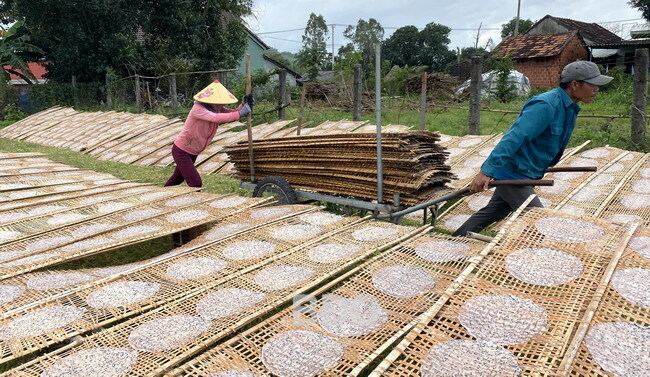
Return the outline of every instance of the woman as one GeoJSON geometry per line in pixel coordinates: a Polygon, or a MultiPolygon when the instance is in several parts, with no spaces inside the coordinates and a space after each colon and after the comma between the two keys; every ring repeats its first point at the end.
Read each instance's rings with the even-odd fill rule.
{"type": "Polygon", "coordinates": [[[190,187],[202,187],[202,180],[194,164],[198,156],[212,141],[220,123],[232,122],[252,112],[253,100],[252,94],[246,95],[242,104],[235,109],[226,109],[225,105],[236,103],[238,99],[224,87],[219,81],[215,81],[194,96],[195,102],[187,117],[182,130],[176,138],[172,148],[172,153],[176,166],[175,170],[164,186],[180,185],[185,180],[190,187]]]}

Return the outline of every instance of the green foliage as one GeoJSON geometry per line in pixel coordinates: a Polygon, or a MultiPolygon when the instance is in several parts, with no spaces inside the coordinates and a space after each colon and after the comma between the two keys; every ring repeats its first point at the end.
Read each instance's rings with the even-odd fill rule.
{"type": "Polygon", "coordinates": [[[405,67],[401,68],[395,65],[384,79],[382,84],[385,94],[392,95],[402,95],[406,94],[406,84],[409,79],[419,76],[426,70],[426,66],[414,67],[405,67]]]}
{"type": "Polygon", "coordinates": [[[475,56],[480,56],[482,57],[489,53],[488,52],[485,48],[479,47],[466,47],[461,50],[460,60],[465,61],[470,59],[475,56]]]}
{"type": "Polygon", "coordinates": [[[391,65],[397,65],[402,67],[407,66],[414,66],[419,64],[418,52],[419,36],[419,31],[415,26],[409,25],[398,29],[386,40],[382,44],[383,57],[390,61],[391,65]]]}
{"type": "MultiPolygon", "coordinates": [[[[279,73],[276,71],[267,72],[260,69],[252,72],[251,75],[251,85],[256,101],[261,101],[263,100],[272,101],[277,99],[277,80],[273,81],[272,78],[279,73]]],[[[229,89],[237,98],[241,98],[245,95],[246,83],[245,77],[242,75],[231,81],[235,83],[229,89]]]]}
{"type": "Polygon", "coordinates": [[[378,21],[371,17],[368,21],[361,19],[360,18],[356,26],[349,25],[343,32],[344,37],[350,41],[350,45],[346,47],[347,51],[352,50],[361,52],[362,56],[361,62],[363,71],[366,76],[370,70],[370,65],[374,62],[375,56],[376,45],[382,41],[384,33],[384,29],[378,21]]]}
{"type": "Polygon", "coordinates": [[[314,80],[325,63],[328,55],[326,45],[328,28],[322,15],[317,15],[311,13],[304,33],[302,37],[303,45],[302,49],[297,55],[297,63],[300,68],[307,72],[309,80],[314,80]]]}
{"type": "Polygon", "coordinates": [[[117,0],[110,2],[63,0],[56,1],[42,0],[14,0],[17,14],[25,19],[28,28],[36,43],[44,49],[44,56],[48,62],[48,77],[60,81],[69,81],[74,74],[79,82],[103,81],[107,68],[111,66],[121,77],[135,72],[146,75],[152,75],[164,65],[159,63],[180,59],[190,64],[196,70],[207,70],[235,67],[246,48],[246,35],[240,17],[250,13],[251,0],[222,0],[210,2],[199,0],[180,1],[164,0],[117,0]],[[135,36],[141,36],[143,41],[137,41],[135,36]]]}
{"type": "Polygon", "coordinates": [[[510,72],[515,69],[515,62],[511,59],[507,57],[497,56],[493,56],[494,62],[494,68],[497,78],[497,84],[495,93],[495,97],[500,101],[506,103],[512,101],[516,96],[511,92],[517,87],[509,80],[510,72]]]}
{"type": "MultiPolygon", "coordinates": [[[[507,23],[502,25],[501,38],[504,39],[514,35],[515,26],[516,22],[516,17],[507,23]]],[[[524,34],[531,29],[534,24],[533,20],[527,19],[523,19],[519,18],[518,34],[524,34]]]]}

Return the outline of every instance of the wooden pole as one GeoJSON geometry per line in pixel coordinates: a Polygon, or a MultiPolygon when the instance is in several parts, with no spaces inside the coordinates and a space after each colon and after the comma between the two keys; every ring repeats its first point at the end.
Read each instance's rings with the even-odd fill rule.
{"type": "Polygon", "coordinates": [[[146,86],[146,92],[148,100],[149,108],[151,108],[153,107],[150,90],[150,86],[149,81],[147,81],[145,82],[146,86]]]}
{"type": "MultiPolygon", "coordinates": [[[[249,159],[251,179],[252,184],[256,182],[254,167],[254,159],[252,141],[253,141],[252,130],[251,114],[249,113],[246,120],[247,126],[248,141],[249,159]]],[[[251,80],[250,65],[250,54],[246,54],[246,94],[250,94],[252,90],[251,80]]]]}
{"type": "Polygon", "coordinates": [[[177,89],[176,80],[176,76],[174,73],[170,75],[170,92],[172,109],[175,111],[178,107],[177,89]]]}
{"type": "Polygon", "coordinates": [[[362,77],[361,64],[356,64],[354,67],[354,84],[353,93],[354,91],[353,98],[353,121],[361,121],[362,93],[362,77]]]}
{"type": "Polygon", "coordinates": [[[482,57],[475,56],[471,58],[471,73],[470,94],[469,117],[469,134],[476,135],[480,135],[480,102],[481,80],[481,69],[482,57]]]}
{"type": "Polygon", "coordinates": [[[141,108],[142,104],[141,105],[140,90],[140,76],[136,74],[135,77],[135,93],[136,107],[136,111],[137,113],[141,112],[141,108]]]}
{"type": "Polygon", "coordinates": [[[301,93],[300,105],[298,121],[297,130],[297,135],[300,135],[301,131],[302,121],[303,123],[304,108],[307,89],[307,83],[306,81],[303,85],[301,93]]]}
{"type": "Polygon", "coordinates": [[[286,97],[286,70],[281,69],[279,73],[279,86],[280,84],[279,93],[279,106],[278,115],[280,120],[285,120],[285,107],[284,105],[286,97]]]}
{"type": "Polygon", "coordinates": [[[77,109],[79,107],[78,100],[77,89],[76,76],[74,75],[73,74],[71,79],[72,83],[73,91],[73,97],[74,105],[77,109]]]}
{"type": "Polygon", "coordinates": [[[634,70],[633,102],[631,116],[631,141],[634,147],[638,150],[643,149],[646,143],[646,133],[645,129],[647,123],[646,116],[648,76],[649,52],[647,48],[642,49],[636,49],[635,53],[634,70]]]}
{"type": "Polygon", "coordinates": [[[426,114],[426,103],[427,87],[428,75],[426,71],[422,75],[421,95],[420,102],[420,130],[425,130],[426,114]]]}
{"type": "Polygon", "coordinates": [[[112,103],[111,84],[110,77],[107,72],[105,79],[106,91],[106,104],[109,110],[112,108],[112,103]]]}

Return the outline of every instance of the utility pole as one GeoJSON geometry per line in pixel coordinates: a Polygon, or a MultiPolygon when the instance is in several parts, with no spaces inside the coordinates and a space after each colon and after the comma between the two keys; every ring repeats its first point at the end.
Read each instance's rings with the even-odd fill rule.
{"type": "Polygon", "coordinates": [[[520,10],[521,0],[518,0],[517,13],[515,23],[514,36],[517,36],[518,34],[519,26],[520,14],[520,10]]]}
{"type": "Polygon", "coordinates": [[[331,45],[331,52],[332,70],[334,69],[335,58],[334,60],[335,53],[334,46],[334,29],[335,25],[333,23],[331,26],[332,30],[331,45]]]}

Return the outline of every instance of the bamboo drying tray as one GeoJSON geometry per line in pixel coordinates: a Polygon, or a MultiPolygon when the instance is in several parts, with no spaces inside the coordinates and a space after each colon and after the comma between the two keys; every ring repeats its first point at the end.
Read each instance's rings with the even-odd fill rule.
{"type": "MultiPolygon", "coordinates": [[[[105,326],[118,320],[165,304],[181,298],[195,291],[204,291],[212,286],[224,283],[246,272],[268,263],[267,258],[276,254],[281,254],[301,244],[301,242],[291,242],[269,237],[268,233],[275,229],[300,223],[299,217],[295,217],[258,228],[250,232],[189,251],[176,254],[142,267],[134,269],[118,276],[86,284],[82,288],[65,295],[61,295],[38,306],[38,310],[48,307],[70,306],[83,309],[84,313],[83,317],[63,330],[57,330],[38,336],[33,336],[0,343],[1,356],[0,362],[4,362],[81,333],[93,330],[100,326],[105,326]],[[151,289],[151,295],[141,300],[124,305],[104,307],[98,307],[97,302],[101,303],[96,294],[103,289],[118,285],[136,284],[151,289]],[[245,242],[264,242],[269,248],[274,247],[275,251],[258,257],[240,260],[231,260],[222,252],[245,242]],[[213,272],[205,271],[205,275],[201,277],[182,279],[174,276],[172,270],[180,263],[190,261],[200,257],[199,265],[206,268],[212,260],[213,272]]],[[[323,228],[324,235],[357,221],[341,217],[341,220],[323,228]]],[[[23,316],[36,309],[30,307],[25,310],[15,311],[9,316],[5,317],[4,324],[23,316]]]]}
{"type": "Polygon", "coordinates": [[[332,337],[344,345],[346,351],[341,361],[335,367],[319,374],[321,376],[343,376],[356,375],[357,364],[370,362],[404,332],[417,317],[429,308],[468,265],[470,258],[476,257],[486,244],[479,241],[467,239],[461,239],[440,235],[416,237],[376,257],[351,271],[350,278],[341,282],[339,279],[314,293],[312,298],[302,310],[292,307],[262,322],[243,334],[221,345],[206,352],[175,370],[169,375],[200,376],[227,370],[241,369],[262,374],[269,373],[262,362],[261,349],[273,336],[288,331],[303,330],[317,332],[332,337]],[[386,314],[386,322],[382,325],[365,335],[345,337],[326,332],[319,324],[316,314],[323,306],[329,294],[350,298],[362,295],[372,295],[386,314]],[[435,287],[426,293],[409,298],[397,298],[384,293],[374,287],[372,282],[374,274],[383,269],[395,265],[403,265],[423,269],[433,276],[436,282],[435,287]],[[466,254],[454,261],[436,262],[425,260],[416,253],[416,247],[431,242],[451,242],[455,245],[466,246],[466,254]]]}
{"type": "MultiPolygon", "coordinates": [[[[187,357],[208,347],[258,316],[268,314],[270,310],[287,301],[295,295],[321,283],[323,279],[330,278],[350,267],[356,261],[366,257],[380,248],[386,248],[409,236],[407,228],[379,222],[376,226],[398,229],[402,237],[391,239],[389,244],[380,247],[381,242],[367,242],[367,246],[358,255],[347,259],[343,264],[332,264],[316,266],[304,256],[309,246],[313,246],[323,242],[332,242],[332,236],[321,237],[310,243],[304,243],[288,252],[266,260],[269,265],[281,265],[289,263],[299,266],[312,266],[317,274],[307,283],[303,283],[274,292],[268,292],[262,301],[252,307],[230,316],[213,321],[207,331],[180,346],[154,353],[146,352],[139,353],[137,362],[127,375],[158,375],[187,357]]],[[[22,375],[35,375],[40,373],[60,357],[64,357],[78,351],[104,345],[112,346],[122,344],[129,345],[128,337],[135,328],[149,321],[172,315],[196,315],[196,306],[207,293],[220,289],[231,288],[259,291],[257,286],[247,274],[207,290],[201,290],[190,293],[183,298],[171,303],[73,343],[69,347],[65,347],[40,357],[9,372],[22,375]]],[[[354,229],[344,228],[335,239],[350,239],[343,234],[354,232],[354,229]]],[[[357,230],[368,225],[364,223],[356,226],[357,230]]]]}
{"type": "Polygon", "coordinates": [[[650,170],[650,158],[646,157],[638,168],[623,184],[613,197],[609,198],[609,202],[603,204],[605,205],[597,210],[596,215],[603,218],[609,218],[613,216],[627,215],[632,219],[642,221],[644,226],[650,225],[650,196],[647,189],[645,188],[650,170]]]}
{"type": "MultiPolygon", "coordinates": [[[[371,375],[419,376],[422,360],[432,347],[446,341],[455,340],[470,340],[475,339],[458,320],[459,311],[471,299],[484,295],[512,295],[532,302],[546,311],[548,323],[544,330],[530,336],[529,341],[517,340],[518,344],[502,346],[505,351],[514,355],[525,376],[556,376],[560,362],[567,352],[574,333],[584,321],[594,298],[594,294],[606,279],[609,266],[617,261],[631,235],[630,229],[617,224],[593,218],[589,222],[601,227],[603,231],[602,237],[582,242],[561,242],[544,235],[538,231],[535,224],[539,220],[551,217],[574,221],[578,218],[548,210],[535,208],[528,211],[506,229],[503,238],[496,244],[490,257],[481,264],[475,276],[469,278],[450,299],[446,305],[430,313],[402,342],[371,375]],[[544,286],[530,284],[516,278],[504,267],[504,259],[513,252],[528,248],[546,248],[559,251],[577,258],[583,263],[583,273],[576,279],[558,286],[544,286]]],[[[589,233],[579,233],[575,227],[571,230],[583,237],[589,233]]],[[[560,220],[549,220],[556,225],[560,220]]],[[[524,321],[529,318],[519,318],[524,321]]]]}
{"type": "MultiPolygon", "coordinates": [[[[635,324],[646,328],[650,327],[650,308],[640,306],[628,300],[617,292],[610,283],[606,289],[599,305],[594,314],[593,318],[589,323],[589,333],[594,327],[611,322],[620,322],[626,324],[635,324]]],[[[583,340],[576,344],[575,352],[570,353],[565,361],[559,375],[565,376],[606,377],[615,375],[604,370],[602,365],[592,356],[583,340]]],[[[632,268],[650,269],[650,260],[638,254],[629,243],[624,254],[616,267],[616,272],[632,268]]],[[[648,349],[639,349],[621,348],[621,352],[627,353],[631,358],[645,360],[646,365],[650,362],[648,349]]],[[[633,237],[650,237],[650,229],[643,227],[639,227],[633,237]]],[[[610,358],[609,362],[621,367],[621,365],[610,358]]]]}
{"type": "Polygon", "coordinates": [[[196,238],[183,246],[149,260],[122,265],[107,267],[67,271],[41,272],[26,274],[3,280],[3,284],[19,287],[22,291],[21,295],[0,305],[0,309],[3,313],[2,318],[27,309],[56,298],[73,292],[92,284],[99,280],[122,274],[129,270],[148,267],[165,259],[211,245],[219,241],[233,236],[243,232],[249,232],[260,226],[274,222],[290,216],[298,215],[302,212],[316,210],[311,206],[292,206],[286,214],[259,219],[250,218],[251,210],[245,209],[262,203],[266,200],[246,198],[245,202],[234,207],[235,212],[228,216],[211,230],[196,238]],[[58,274],[68,274],[70,273],[78,273],[95,277],[81,284],[61,286],[60,288],[44,289],[38,289],[30,288],[29,282],[58,274]]]}
{"type": "Polygon", "coordinates": [[[129,245],[147,240],[156,238],[218,220],[231,213],[233,209],[216,209],[210,206],[209,202],[215,201],[215,196],[208,194],[193,193],[172,199],[176,200],[195,197],[197,201],[187,205],[172,207],[167,206],[164,202],[141,205],[121,212],[77,225],[65,227],[53,232],[9,244],[15,249],[27,250],[28,245],[37,242],[45,242],[58,239],[56,249],[35,251],[22,255],[21,258],[0,264],[0,278],[4,279],[40,268],[129,245]],[[199,211],[205,215],[201,220],[193,220],[180,223],[170,222],[167,217],[179,216],[181,210],[190,211],[199,211]],[[115,225],[114,228],[75,238],[75,231],[91,225],[101,225],[105,224],[115,225]],[[147,210],[163,210],[160,215],[139,218],[134,221],[125,220],[124,216],[136,211],[147,210]],[[143,232],[135,236],[123,236],[121,232],[127,232],[131,229],[138,229],[143,232]]]}

